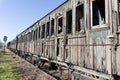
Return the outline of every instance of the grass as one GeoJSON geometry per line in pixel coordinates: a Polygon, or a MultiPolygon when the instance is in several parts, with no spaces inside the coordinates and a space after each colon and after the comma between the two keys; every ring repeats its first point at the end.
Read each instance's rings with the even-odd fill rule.
{"type": "Polygon", "coordinates": [[[10,53],[4,53],[0,52],[0,80],[19,80],[20,77],[18,73],[14,71],[14,68],[18,66],[19,65],[14,63],[14,59],[10,56],[10,53]]]}

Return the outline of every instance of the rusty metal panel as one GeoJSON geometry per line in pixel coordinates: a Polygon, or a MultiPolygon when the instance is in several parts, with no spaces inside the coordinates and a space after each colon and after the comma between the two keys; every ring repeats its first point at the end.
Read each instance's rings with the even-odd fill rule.
{"type": "Polygon", "coordinates": [[[30,52],[30,41],[28,41],[27,44],[27,52],[30,52]]]}
{"type": "Polygon", "coordinates": [[[42,40],[42,57],[45,57],[45,45],[46,45],[44,40],[42,40]]]}
{"type": "MultiPolygon", "coordinates": [[[[88,49],[89,52],[88,53],[90,57],[89,58],[89,68],[93,69],[93,65],[94,55],[93,56],[94,51],[93,46],[90,46],[88,47],[89,51],[88,49]]],[[[93,41],[90,37],[89,42],[89,43],[93,43],[93,41]]],[[[86,63],[87,65],[87,62],[86,63]]]]}
{"type": "Polygon", "coordinates": [[[41,40],[41,49],[42,47],[41,52],[41,56],[44,57],[45,57],[45,44],[44,40],[41,40]]]}
{"type": "MultiPolygon", "coordinates": [[[[85,58],[86,50],[86,46],[80,46],[83,45],[87,42],[86,41],[85,37],[70,37],[72,38],[68,38],[67,42],[68,40],[66,48],[66,54],[64,55],[68,54],[67,55],[66,62],[71,62],[71,63],[76,65],[83,66],[85,65],[85,58]]],[[[66,57],[66,56],[65,56],[65,57],[66,57]]]]}
{"type": "Polygon", "coordinates": [[[31,41],[31,52],[33,55],[34,51],[34,41],[31,41]]]}
{"type": "Polygon", "coordinates": [[[35,50],[34,53],[35,55],[39,55],[39,44],[38,40],[36,40],[34,46],[35,46],[34,49],[35,50]]]}
{"type": "Polygon", "coordinates": [[[57,60],[62,61],[64,61],[64,48],[63,44],[64,44],[62,37],[61,39],[58,39],[58,50],[59,48],[58,53],[59,51],[57,58],[57,60]]]}
{"type": "MultiPolygon", "coordinates": [[[[116,53],[116,59],[117,61],[116,60],[117,64],[117,74],[120,75],[120,46],[118,46],[116,53]]],[[[119,36],[118,40],[119,38],[119,45],[120,43],[120,33],[119,36]]]]}
{"type": "Polygon", "coordinates": [[[50,54],[50,44],[49,40],[45,42],[45,57],[49,58],[50,54]]]}
{"type": "Polygon", "coordinates": [[[111,68],[107,67],[107,64],[111,62],[109,61],[110,59],[108,58],[112,56],[106,56],[109,55],[111,53],[110,48],[110,46],[106,46],[103,44],[110,44],[108,43],[109,41],[108,36],[110,35],[109,31],[101,31],[99,32],[94,32],[90,33],[90,44],[93,44],[93,46],[90,46],[90,54],[94,55],[93,56],[93,60],[91,61],[94,61],[89,63],[93,64],[93,69],[99,71],[106,72],[104,73],[110,72],[107,70],[111,68]],[[99,45],[97,44],[101,44],[101,46],[99,45]]]}
{"type": "Polygon", "coordinates": [[[32,41],[30,41],[30,48],[29,46],[30,50],[30,53],[32,53],[32,41]]]}
{"type": "Polygon", "coordinates": [[[42,42],[39,38],[39,55],[42,56],[42,42]]]}
{"type": "Polygon", "coordinates": [[[87,55],[85,47],[87,46],[80,46],[78,45],[86,44],[86,42],[85,38],[75,38],[79,41],[77,41],[78,47],[77,45],[78,57],[78,65],[84,67],[85,63],[85,59],[89,57],[85,57],[86,53],[87,55]]]}
{"type": "Polygon", "coordinates": [[[117,74],[120,75],[120,47],[118,47],[117,54],[116,53],[117,57],[116,55],[117,63],[117,74]]]}
{"type": "Polygon", "coordinates": [[[71,52],[72,46],[69,46],[70,43],[71,45],[72,39],[67,39],[66,41],[65,54],[65,62],[70,63],[71,54],[73,54],[71,52]]]}
{"type": "Polygon", "coordinates": [[[51,59],[55,59],[55,40],[50,40],[50,57],[51,59]]]}
{"type": "MultiPolygon", "coordinates": [[[[77,50],[77,46],[71,46],[71,60],[70,60],[72,64],[76,64],[77,66],[77,55],[78,51],[77,50]]],[[[77,39],[73,39],[70,41],[73,41],[69,44],[72,45],[77,45],[77,39]]]]}
{"type": "Polygon", "coordinates": [[[35,39],[34,44],[34,53],[32,54],[36,55],[37,53],[37,41],[35,39]]]}
{"type": "Polygon", "coordinates": [[[45,52],[44,53],[46,58],[48,54],[47,46],[47,42],[45,40],[45,46],[44,44],[45,50],[45,52]]]}

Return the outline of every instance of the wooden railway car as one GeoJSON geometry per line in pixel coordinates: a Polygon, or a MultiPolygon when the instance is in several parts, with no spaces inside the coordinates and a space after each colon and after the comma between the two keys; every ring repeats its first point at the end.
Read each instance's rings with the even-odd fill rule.
{"type": "Polygon", "coordinates": [[[17,52],[25,57],[29,56],[30,60],[34,63],[38,64],[43,63],[40,61],[46,61],[52,63],[59,64],[59,66],[63,66],[68,68],[71,72],[72,69],[71,75],[72,73],[74,75],[72,79],[80,79],[79,75],[82,75],[96,79],[104,79],[102,80],[108,79],[113,80],[111,79],[116,79],[116,80],[120,79],[120,26],[120,0],[67,0],[62,4],[42,18],[36,22],[16,37],[16,40],[11,41],[10,44],[9,48],[17,52]]]}

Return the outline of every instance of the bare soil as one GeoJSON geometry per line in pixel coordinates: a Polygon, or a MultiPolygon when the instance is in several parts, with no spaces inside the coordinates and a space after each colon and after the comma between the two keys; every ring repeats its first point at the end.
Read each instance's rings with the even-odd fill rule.
{"type": "MultiPolygon", "coordinates": [[[[47,74],[39,69],[39,68],[36,67],[38,66],[35,66],[26,61],[18,56],[11,52],[7,52],[7,54],[5,53],[6,54],[1,54],[5,56],[10,56],[11,58],[12,59],[7,61],[11,63],[11,61],[13,66],[12,67],[14,73],[18,73],[17,74],[19,77],[20,75],[19,80],[55,80],[53,77],[49,76],[47,75],[49,74],[47,74]]],[[[18,80],[18,78],[14,79],[17,80],[18,80]]],[[[4,61],[1,62],[4,63],[4,61]]]]}

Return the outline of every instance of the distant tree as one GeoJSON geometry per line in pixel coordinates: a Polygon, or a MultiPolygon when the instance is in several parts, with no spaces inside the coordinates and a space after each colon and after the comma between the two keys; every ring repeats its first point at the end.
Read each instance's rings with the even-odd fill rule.
{"type": "Polygon", "coordinates": [[[4,36],[3,41],[6,43],[8,37],[6,36],[4,36]]]}
{"type": "Polygon", "coordinates": [[[5,49],[7,38],[9,37],[5,36],[3,37],[4,45],[4,51],[5,53],[5,49]]]}

